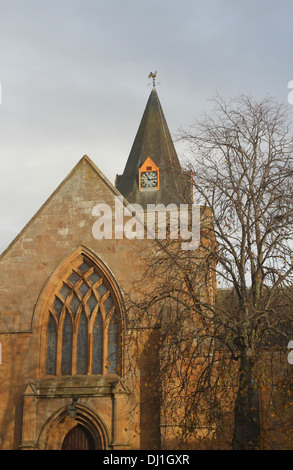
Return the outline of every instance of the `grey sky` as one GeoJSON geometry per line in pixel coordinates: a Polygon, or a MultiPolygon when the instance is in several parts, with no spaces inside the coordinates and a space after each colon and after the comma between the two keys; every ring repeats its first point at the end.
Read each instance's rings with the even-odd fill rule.
{"type": "Polygon", "coordinates": [[[2,86],[2,102],[0,109],[0,253],[4,250],[84,154],[88,155],[111,181],[123,170],[151,89],[148,73],[158,69],[158,93],[172,134],[181,126],[186,128],[208,108],[208,100],[217,92],[226,98],[244,92],[261,99],[267,94],[282,102],[287,102],[287,83],[293,79],[293,0],[58,0],[0,0],[0,82],[2,86]]]}

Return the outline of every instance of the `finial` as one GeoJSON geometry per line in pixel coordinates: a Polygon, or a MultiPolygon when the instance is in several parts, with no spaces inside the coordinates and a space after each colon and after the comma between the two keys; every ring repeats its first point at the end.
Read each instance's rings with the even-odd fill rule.
{"type": "Polygon", "coordinates": [[[156,86],[155,79],[156,81],[157,71],[154,72],[156,73],[151,72],[148,77],[148,78],[152,78],[153,80],[153,88],[157,87],[156,86]]]}

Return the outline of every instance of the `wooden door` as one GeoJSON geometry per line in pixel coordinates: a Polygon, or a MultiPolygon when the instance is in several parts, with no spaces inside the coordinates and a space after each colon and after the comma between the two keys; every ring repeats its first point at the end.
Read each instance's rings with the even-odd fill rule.
{"type": "Polygon", "coordinates": [[[87,429],[81,425],[78,425],[68,432],[64,440],[62,446],[62,450],[93,450],[95,448],[93,439],[91,435],[87,429]]]}

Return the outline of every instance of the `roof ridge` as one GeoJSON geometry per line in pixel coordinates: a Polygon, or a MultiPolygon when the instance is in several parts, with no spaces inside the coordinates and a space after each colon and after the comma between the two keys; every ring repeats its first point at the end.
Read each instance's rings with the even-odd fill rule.
{"type": "MultiPolygon", "coordinates": [[[[92,169],[95,173],[107,186],[112,192],[114,194],[121,197],[121,195],[117,188],[111,183],[103,173],[90,158],[85,154],[75,165],[63,179],[51,194],[47,198],[35,213],[30,218],[20,231],[9,244],[0,255],[0,261],[5,257],[8,252],[12,247],[19,239],[27,229],[37,218],[42,212],[50,202],[59,192],[67,182],[84,162],[92,169]]],[[[124,204],[128,203],[124,197],[124,204]]]]}

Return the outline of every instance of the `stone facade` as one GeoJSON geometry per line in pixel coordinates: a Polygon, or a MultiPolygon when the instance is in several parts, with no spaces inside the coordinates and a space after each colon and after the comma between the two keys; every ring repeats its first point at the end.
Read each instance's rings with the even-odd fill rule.
{"type": "MultiPolygon", "coordinates": [[[[92,214],[93,207],[100,201],[114,208],[114,199],[118,193],[87,157],[83,157],[70,174],[3,254],[0,261],[0,340],[2,348],[2,363],[0,367],[1,386],[0,391],[0,429],[2,449],[34,448],[59,447],[70,425],[65,426],[62,432],[55,423],[67,412],[72,396],[78,397],[77,407],[82,415],[94,413],[104,434],[100,438],[103,446],[109,448],[152,447],[159,444],[146,436],[144,444],[139,441],[139,417],[131,416],[132,402],[127,387],[116,374],[98,377],[92,376],[74,376],[76,382],[72,385],[72,377],[68,377],[68,382],[61,385],[55,377],[50,381],[46,375],[45,356],[49,301],[68,270],[76,260],[88,257],[103,269],[112,286],[123,325],[123,293],[130,289],[134,281],[141,275],[143,267],[137,253],[135,240],[95,240],[92,234],[92,226],[95,220],[92,214]]],[[[121,357],[121,367],[128,367],[121,357]]],[[[140,240],[141,244],[148,244],[147,240],[140,240]]]]}
{"type": "MultiPolygon", "coordinates": [[[[107,204],[115,215],[115,198],[120,197],[125,205],[129,204],[88,157],[84,156],[22,231],[0,257],[0,340],[2,355],[0,367],[0,449],[62,449],[65,444],[75,448],[85,442],[89,449],[157,449],[161,448],[160,413],[155,402],[141,403],[141,398],[144,393],[144,376],[157,359],[158,330],[141,327],[140,340],[142,354],[135,364],[135,373],[131,372],[129,350],[126,354],[126,346],[129,342],[129,333],[125,311],[125,297],[137,280],[143,277],[147,265],[148,255],[157,241],[147,239],[110,238],[96,239],[91,230],[96,219],[92,211],[97,204],[107,204]]],[[[154,113],[162,111],[153,90],[149,106],[156,105],[154,113]]],[[[157,165],[162,167],[156,138],[157,165]]],[[[166,133],[163,129],[158,135],[163,139],[166,133]]],[[[152,129],[155,120],[152,113],[152,129]]]]}

